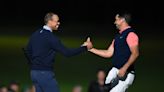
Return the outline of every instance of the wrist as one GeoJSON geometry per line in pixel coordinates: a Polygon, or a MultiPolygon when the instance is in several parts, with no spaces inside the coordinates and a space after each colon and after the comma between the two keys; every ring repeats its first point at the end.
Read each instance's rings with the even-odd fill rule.
{"type": "Polygon", "coordinates": [[[93,52],[94,48],[93,47],[88,50],[88,51],[93,52]]]}
{"type": "Polygon", "coordinates": [[[127,71],[128,68],[125,66],[124,66],[121,68],[125,71],[127,71]]]}

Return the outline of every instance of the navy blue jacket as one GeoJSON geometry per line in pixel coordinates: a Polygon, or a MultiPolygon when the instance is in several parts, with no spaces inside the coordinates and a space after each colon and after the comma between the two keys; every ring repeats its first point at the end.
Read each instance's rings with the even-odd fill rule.
{"type": "Polygon", "coordinates": [[[81,47],[74,49],[70,49],[65,47],[61,42],[53,33],[48,30],[44,29],[41,29],[33,33],[30,39],[26,49],[25,52],[26,50],[26,55],[27,55],[30,61],[29,62],[30,66],[32,70],[53,70],[53,66],[55,54],[58,52],[62,53],[63,55],[68,57],[71,56],[79,54],[85,51],[87,51],[87,50],[86,46],[81,47]]]}
{"type": "MultiPolygon", "coordinates": [[[[113,66],[119,69],[123,67],[124,63],[125,65],[128,60],[131,54],[131,52],[126,40],[129,33],[132,32],[136,32],[131,28],[129,28],[127,29],[120,34],[118,34],[115,36],[114,47],[114,52],[113,56],[112,61],[113,66]]],[[[128,70],[129,71],[134,71],[134,65],[131,65],[128,70]]]]}

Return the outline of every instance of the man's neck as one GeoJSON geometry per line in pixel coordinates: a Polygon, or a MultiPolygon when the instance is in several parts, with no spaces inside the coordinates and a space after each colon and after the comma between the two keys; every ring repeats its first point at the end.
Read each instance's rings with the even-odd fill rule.
{"type": "Polygon", "coordinates": [[[43,28],[50,31],[51,32],[53,32],[50,26],[46,25],[44,25],[43,28]]]}
{"type": "Polygon", "coordinates": [[[121,33],[127,29],[132,27],[128,25],[122,25],[119,30],[120,30],[119,33],[121,33]]]}
{"type": "Polygon", "coordinates": [[[100,85],[104,85],[104,80],[98,80],[98,82],[100,85]]]}

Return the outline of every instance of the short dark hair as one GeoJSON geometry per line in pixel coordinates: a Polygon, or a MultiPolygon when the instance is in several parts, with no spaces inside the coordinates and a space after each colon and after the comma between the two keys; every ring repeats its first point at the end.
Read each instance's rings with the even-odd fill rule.
{"type": "Polygon", "coordinates": [[[52,12],[50,12],[46,14],[44,18],[44,23],[47,24],[49,20],[51,20],[54,14],[55,16],[56,14],[52,12]]]}
{"type": "Polygon", "coordinates": [[[9,84],[9,86],[14,85],[18,85],[19,86],[20,85],[18,81],[11,81],[9,84]]]}
{"type": "Polygon", "coordinates": [[[129,24],[130,23],[132,18],[131,19],[131,14],[126,12],[124,13],[122,13],[118,14],[119,19],[120,18],[124,18],[127,23],[129,24]]]}
{"type": "Polygon", "coordinates": [[[0,85],[0,89],[6,87],[5,85],[0,85]]]}

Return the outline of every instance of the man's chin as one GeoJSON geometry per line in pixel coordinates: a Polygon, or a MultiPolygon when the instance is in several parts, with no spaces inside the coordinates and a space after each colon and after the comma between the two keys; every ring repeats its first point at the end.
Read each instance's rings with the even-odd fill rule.
{"type": "Polygon", "coordinates": [[[58,28],[53,28],[54,31],[58,30],[58,28]]]}
{"type": "Polygon", "coordinates": [[[120,26],[116,25],[116,28],[119,29],[119,27],[120,26]]]}

